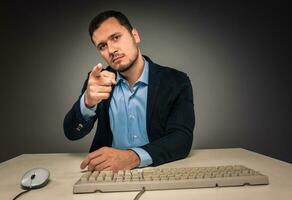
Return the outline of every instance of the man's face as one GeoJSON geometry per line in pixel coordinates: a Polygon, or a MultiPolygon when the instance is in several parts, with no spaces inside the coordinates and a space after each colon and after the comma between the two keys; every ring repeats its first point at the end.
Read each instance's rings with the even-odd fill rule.
{"type": "Polygon", "coordinates": [[[137,31],[134,28],[131,33],[125,27],[120,24],[116,18],[111,17],[106,20],[101,24],[99,28],[94,31],[92,38],[93,41],[104,60],[114,69],[121,72],[125,71],[132,66],[133,62],[137,59],[139,51],[137,45],[141,42],[137,31]]]}

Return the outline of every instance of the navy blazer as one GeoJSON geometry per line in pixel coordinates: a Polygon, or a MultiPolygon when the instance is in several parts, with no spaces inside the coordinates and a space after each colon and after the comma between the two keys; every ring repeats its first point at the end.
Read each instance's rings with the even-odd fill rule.
{"type": "MultiPolygon", "coordinates": [[[[156,166],[168,162],[184,158],[188,155],[191,149],[193,138],[193,133],[195,121],[192,86],[188,76],[184,73],[171,68],[158,65],[153,62],[146,56],[143,57],[149,62],[149,77],[147,103],[146,120],[147,131],[149,143],[140,147],[147,151],[153,160],[152,166],[156,166]]],[[[98,119],[97,129],[89,152],[91,152],[105,146],[111,147],[113,135],[110,126],[109,114],[110,98],[99,103],[96,110],[96,115],[88,121],[85,121],[80,110],[80,99],[87,87],[88,76],[79,98],[65,117],[63,125],[66,137],[71,140],[76,140],[81,138],[88,134],[92,129],[96,120],[98,119]]],[[[112,68],[107,67],[107,70],[115,72],[112,68]]],[[[114,87],[111,94],[112,95],[114,87]]]]}

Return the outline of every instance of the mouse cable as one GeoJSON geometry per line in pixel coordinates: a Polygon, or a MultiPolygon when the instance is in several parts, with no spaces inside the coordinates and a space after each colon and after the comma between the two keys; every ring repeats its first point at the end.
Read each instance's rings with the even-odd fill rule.
{"type": "Polygon", "coordinates": [[[138,200],[146,190],[144,186],[141,191],[135,196],[134,200],[138,200]]]}
{"type": "Polygon", "coordinates": [[[28,190],[25,190],[16,195],[13,199],[14,200],[15,200],[22,195],[32,190],[30,189],[26,189],[28,190]]]}

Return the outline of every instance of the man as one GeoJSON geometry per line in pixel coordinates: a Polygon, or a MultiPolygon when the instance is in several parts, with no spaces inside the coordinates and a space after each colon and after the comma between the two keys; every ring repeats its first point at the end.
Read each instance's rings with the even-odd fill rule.
{"type": "Polygon", "coordinates": [[[186,157],[190,151],[192,144],[195,119],[194,114],[192,87],[189,79],[185,73],[166,67],[159,66],[150,60],[147,56],[143,56],[139,48],[140,38],[137,30],[133,28],[127,18],[122,13],[114,11],[102,12],[92,20],[89,26],[89,31],[92,42],[97,48],[103,59],[110,65],[103,71],[101,64],[96,65],[88,75],[78,100],[67,114],[64,120],[64,130],[66,137],[72,140],[80,139],[90,132],[97,120],[97,130],[90,149],[90,153],[85,157],[80,167],[98,171],[105,170],[117,171],[123,169],[131,169],[136,167],[155,166],[186,157]]]}

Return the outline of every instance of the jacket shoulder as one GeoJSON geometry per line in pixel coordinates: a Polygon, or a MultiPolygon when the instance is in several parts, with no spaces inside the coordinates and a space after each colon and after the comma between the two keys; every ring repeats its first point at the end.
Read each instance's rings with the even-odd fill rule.
{"type": "Polygon", "coordinates": [[[181,85],[185,83],[189,82],[189,78],[187,74],[184,72],[183,72],[171,67],[159,65],[156,64],[157,69],[158,73],[159,71],[160,81],[167,81],[169,85],[170,84],[181,85]]]}

